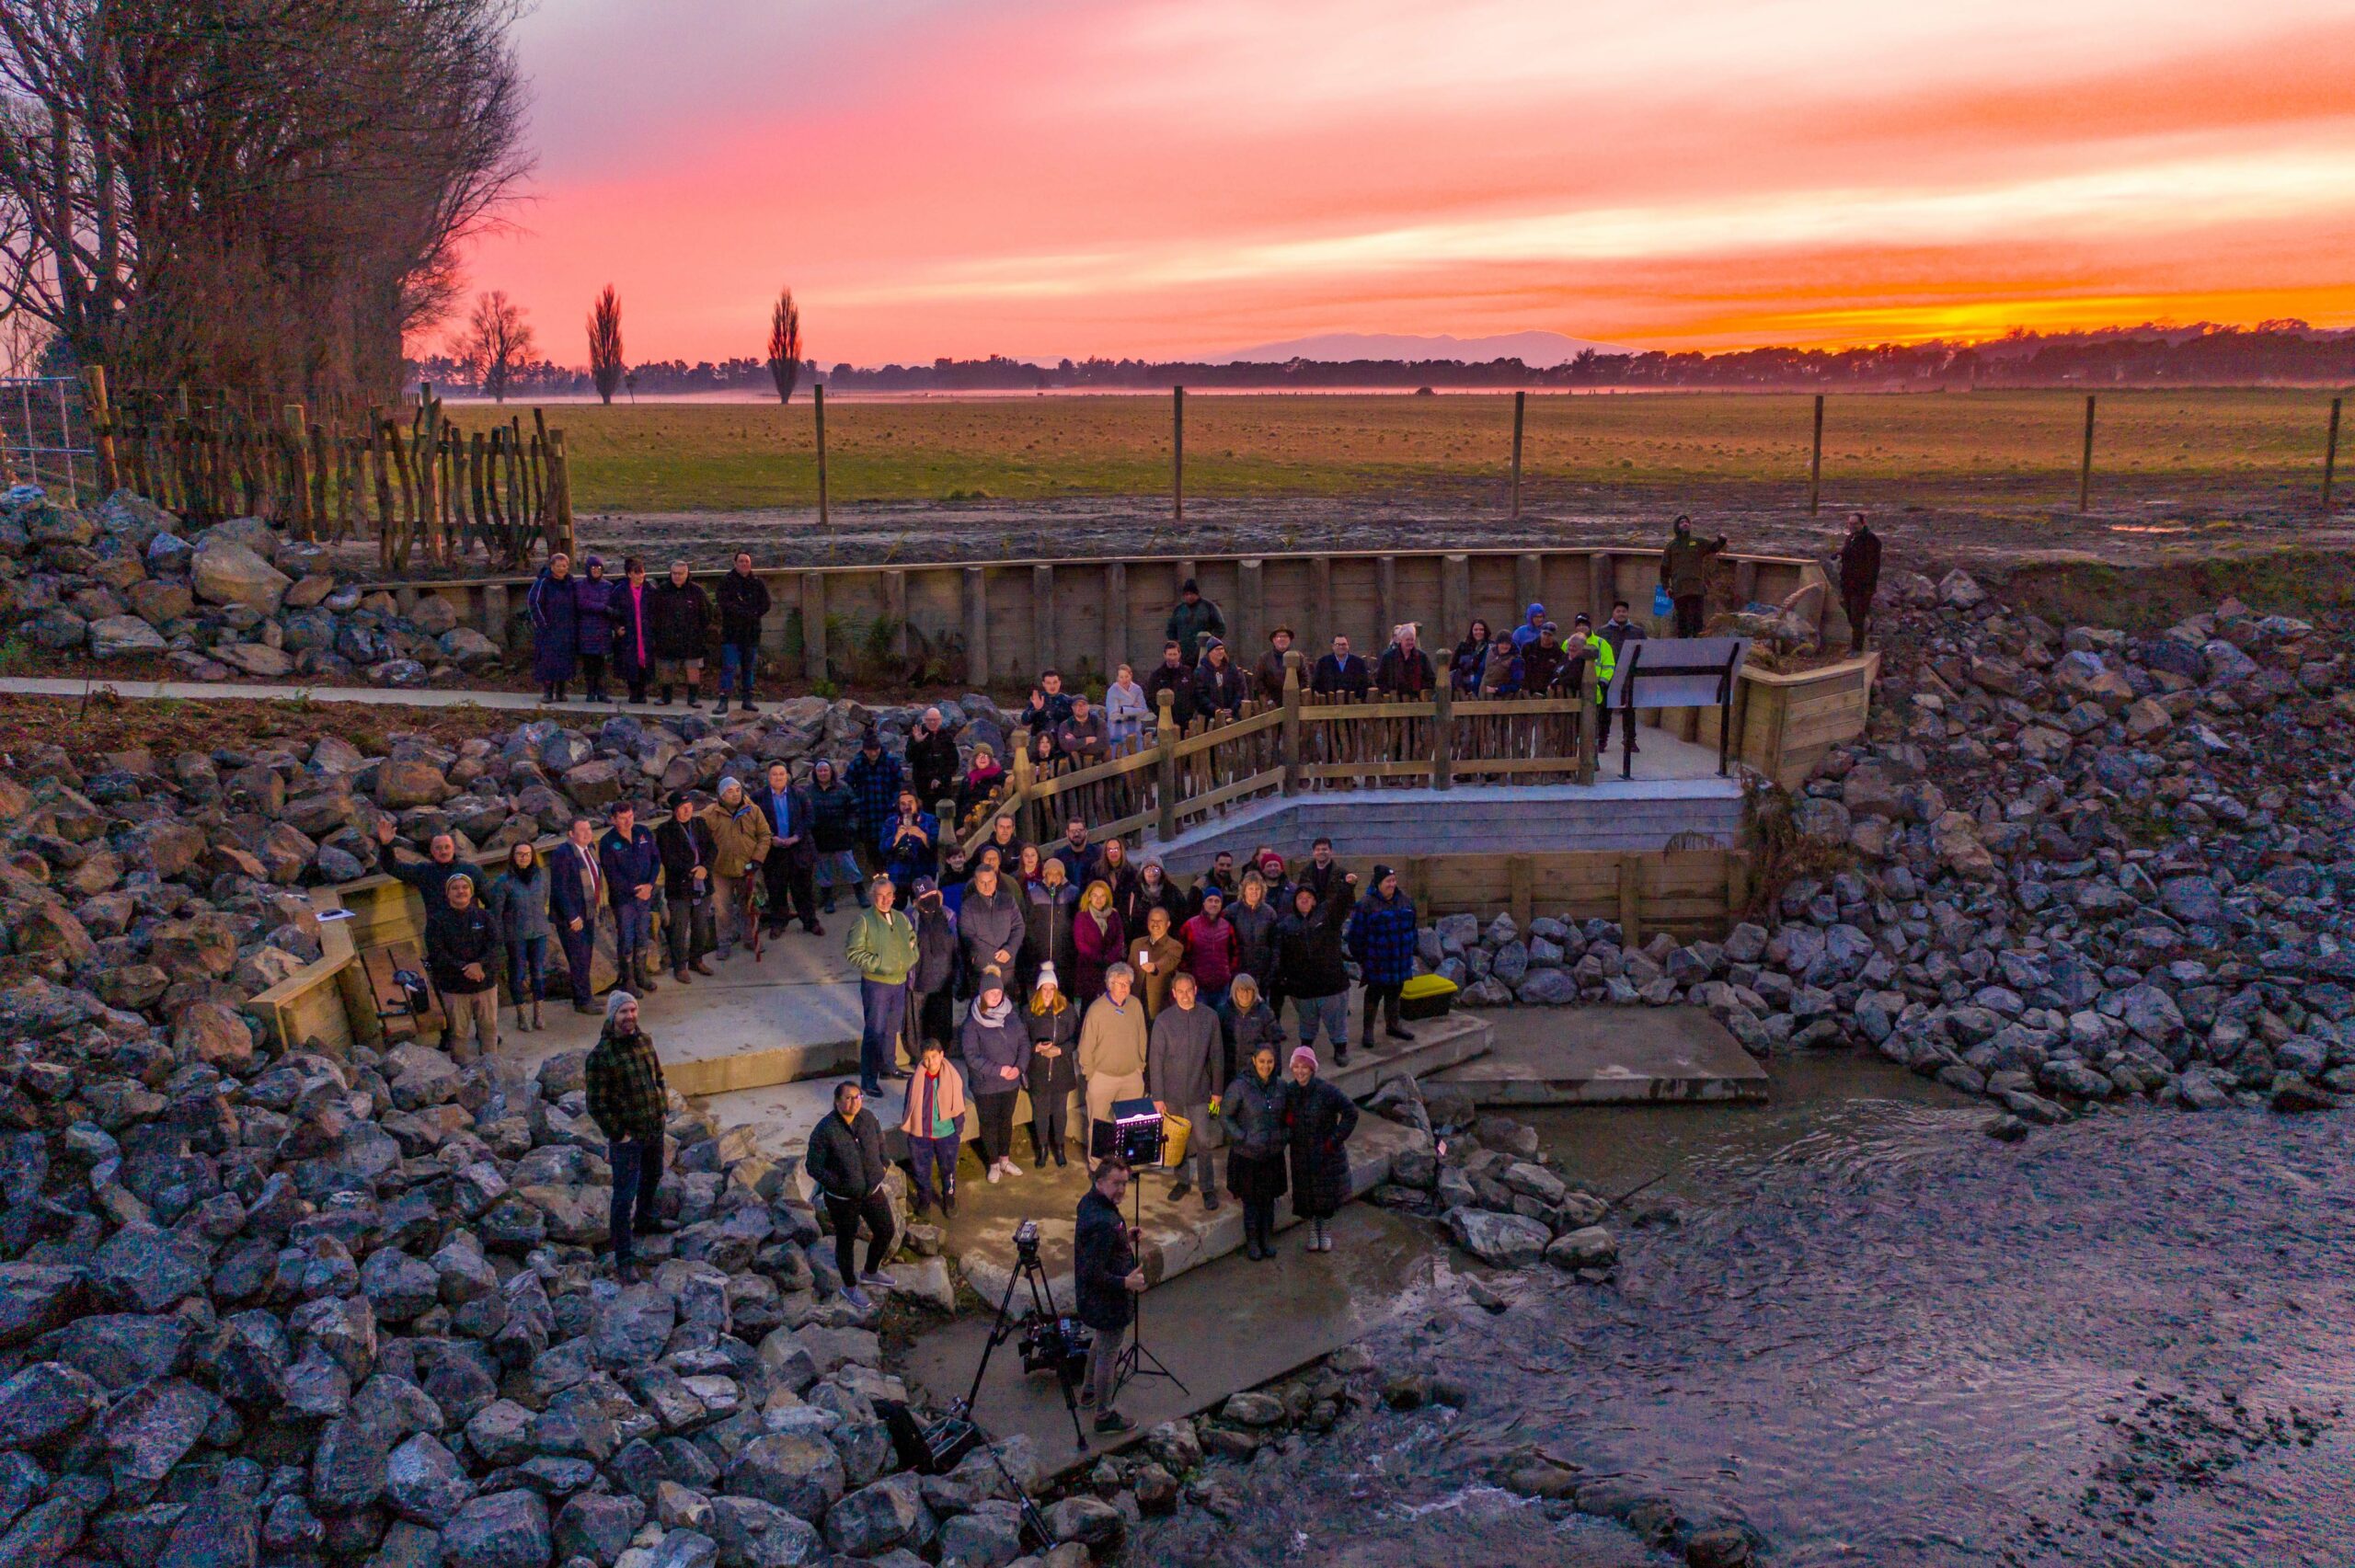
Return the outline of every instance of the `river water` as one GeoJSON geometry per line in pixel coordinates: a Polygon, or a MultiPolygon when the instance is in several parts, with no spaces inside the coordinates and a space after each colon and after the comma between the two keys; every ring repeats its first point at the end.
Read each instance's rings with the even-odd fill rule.
{"type": "Polygon", "coordinates": [[[1667,1171],[1633,1206],[1661,1210],[1656,1222],[1625,1230],[1616,1279],[1600,1288],[1540,1272],[1507,1277],[1514,1305],[1491,1316],[1453,1288],[1367,1342],[1384,1369],[1420,1368],[1456,1379],[1469,1394],[1463,1409],[1370,1413],[1235,1480],[1252,1505],[1226,1524],[1195,1516],[1148,1528],[1130,1561],[1363,1563],[1663,1563],[1620,1528],[1497,1489],[1501,1459],[1525,1446],[1664,1498],[1694,1522],[1744,1522],[1764,1543],[1763,1561],[1790,1566],[2123,1563],[2190,1567],[2355,1562],[2355,1348],[2347,1118],[2117,1110],[2007,1146],[1983,1136],[1989,1112],[1871,1061],[1784,1067],[1770,1107],[1545,1113],[1540,1131],[1568,1173],[1614,1194],[1667,1171]]]}

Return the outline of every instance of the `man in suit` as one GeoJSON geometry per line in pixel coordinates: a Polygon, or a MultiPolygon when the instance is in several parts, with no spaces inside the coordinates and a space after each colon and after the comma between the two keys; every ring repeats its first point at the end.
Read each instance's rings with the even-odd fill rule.
{"type": "Polygon", "coordinates": [[[1352,654],[1349,637],[1337,635],[1332,639],[1330,652],[1317,660],[1312,676],[1311,690],[1320,695],[1340,694],[1361,700],[1367,696],[1373,685],[1372,674],[1362,658],[1352,654]]]}
{"type": "Polygon", "coordinates": [[[603,867],[594,841],[594,823],[583,816],[570,821],[566,841],[550,853],[549,910],[566,957],[575,1012],[593,1015],[601,1012],[593,1001],[593,949],[598,913],[605,901],[603,867]]]}
{"type": "Polygon", "coordinates": [[[768,766],[765,785],[752,795],[751,802],[769,825],[771,836],[764,865],[768,898],[765,921],[769,935],[781,935],[798,912],[807,933],[823,935],[819,921],[814,879],[817,859],[813,836],[815,807],[808,790],[791,784],[789,769],[781,761],[768,766]]]}

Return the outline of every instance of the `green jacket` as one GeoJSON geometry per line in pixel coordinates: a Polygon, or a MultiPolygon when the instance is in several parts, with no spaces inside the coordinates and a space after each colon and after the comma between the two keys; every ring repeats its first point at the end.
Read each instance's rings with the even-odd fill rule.
{"type": "Polygon", "coordinates": [[[1591,635],[1584,640],[1591,656],[1590,664],[1591,684],[1590,694],[1596,701],[1601,701],[1615,671],[1615,651],[1608,641],[1598,635],[1591,635]]]}
{"type": "Polygon", "coordinates": [[[850,928],[845,946],[846,956],[864,979],[882,984],[902,984],[918,959],[916,932],[906,916],[895,909],[886,914],[870,908],[862,911],[850,928]]]}
{"type": "Polygon", "coordinates": [[[1727,539],[1723,536],[1706,542],[1689,534],[1682,539],[1672,537],[1662,550],[1660,579],[1676,598],[1706,593],[1708,558],[1726,549],[1727,539]]]}

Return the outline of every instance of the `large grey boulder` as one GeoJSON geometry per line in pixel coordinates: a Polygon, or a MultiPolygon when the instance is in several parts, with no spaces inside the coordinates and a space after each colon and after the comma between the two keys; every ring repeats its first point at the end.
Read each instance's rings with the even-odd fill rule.
{"type": "Polygon", "coordinates": [[[854,1557],[874,1557],[902,1544],[920,1545],[929,1539],[934,1522],[921,1497],[919,1477],[905,1471],[877,1481],[842,1498],[827,1513],[824,1525],[826,1539],[836,1551],[854,1557]]]}
{"type": "Polygon", "coordinates": [[[0,1384],[0,1448],[35,1449],[71,1434],[107,1407],[105,1391],[93,1377],[58,1360],[30,1364],[0,1384]]]}
{"type": "Polygon", "coordinates": [[[1463,1207],[1450,1209],[1444,1219],[1456,1243],[1479,1260],[1501,1267],[1525,1267],[1538,1260],[1553,1238],[1544,1223],[1520,1215],[1463,1207]]]}
{"type": "Polygon", "coordinates": [[[741,1450],[728,1473],[728,1488],[731,1493],[769,1502],[813,1523],[822,1518],[845,1490],[846,1474],[836,1448],[823,1438],[808,1433],[774,1433],[755,1439],[741,1450]]]}
{"type": "Polygon", "coordinates": [[[167,647],[166,639],[148,621],[133,613],[98,618],[90,624],[88,630],[89,647],[93,657],[103,659],[164,653],[167,647]]]}
{"type": "Polygon", "coordinates": [[[713,1499],[712,1535],[718,1544],[721,1568],[801,1568],[825,1555],[825,1543],[818,1529],[788,1510],[760,1499],[745,1496],[723,1495],[713,1499]]]}
{"type": "Polygon", "coordinates": [[[292,579],[248,546],[223,537],[214,529],[199,541],[193,555],[190,570],[192,589],[200,600],[215,604],[246,607],[266,615],[277,612],[292,579]]]}
{"type": "Polygon", "coordinates": [[[536,1493],[520,1488],[476,1497],[464,1505],[442,1533],[446,1562],[471,1568],[546,1568],[554,1546],[546,1505],[536,1493]]]}
{"type": "Polygon", "coordinates": [[[448,1524],[472,1494],[473,1485],[454,1456],[440,1439],[422,1431],[401,1444],[390,1456],[386,1469],[385,1498],[396,1513],[418,1523],[439,1528],[448,1524]]]}

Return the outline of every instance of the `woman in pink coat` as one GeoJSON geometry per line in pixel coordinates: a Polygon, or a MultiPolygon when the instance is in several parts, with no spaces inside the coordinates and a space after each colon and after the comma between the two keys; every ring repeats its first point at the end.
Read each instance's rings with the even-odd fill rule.
{"type": "Polygon", "coordinates": [[[1114,906],[1111,889],[1105,880],[1092,881],[1083,894],[1074,922],[1074,949],[1076,956],[1075,996],[1082,1008],[1103,993],[1106,967],[1123,959],[1125,942],[1123,923],[1114,906]]]}

